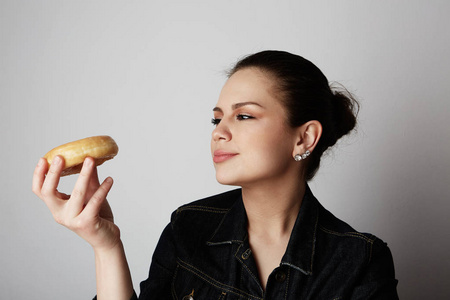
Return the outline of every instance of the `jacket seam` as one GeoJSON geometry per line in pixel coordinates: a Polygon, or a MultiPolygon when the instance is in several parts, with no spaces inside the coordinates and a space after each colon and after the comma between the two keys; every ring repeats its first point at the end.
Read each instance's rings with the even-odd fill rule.
{"type": "Polygon", "coordinates": [[[188,210],[200,211],[216,213],[226,213],[230,210],[228,209],[223,209],[211,207],[199,206],[193,206],[189,205],[191,206],[184,206],[177,209],[176,212],[177,214],[183,211],[188,210]]]}
{"type": "Polygon", "coordinates": [[[373,243],[374,239],[369,238],[363,234],[362,234],[358,232],[343,232],[345,233],[333,231],[326,228],[322,226],[319,226],[320,229],[325,232],[331,234],[339,236],[353,237],[362,239],[369,243],[373,243]]]}
{"type": "Polygon", "coordinates": [[[241,240],[226,240],[228,241],[216,242],[206,242],[206,245],[211,246],[225,245],[229,245],[235,243],[243,243],[243,241],[241,240]]]}
{"type": "Polygon", "coordinates": [[[368,263],[370,263],[372,259],[373,249],[373,245],[375,240],[372,240],[370,243],[369,256],[368,263]]]}
{"type": "Polygon", "coordinates": [[[176,294],[174,283],[175,283],[175,279],[177,275],[179,267],[178,264],[177,266],[172,277],[172,286],[171,284],[172,295],[173,299],[178,300],[178,298],[176,294]]]}
{"type": "Polygon", "coordinates": [[[315,252],[316,246],[316,239],[317,229],[319,221],[319,212],[317,208],[315,227],[314,225],[313,245],[312,243],[313,250],[312,248],[311,258],[310,271],[309,273],[312,274],[313,270],[313,265],[315,252]]]}
{"type": "Polygon", "coordinates": [[[290,269],[288,269],[286,282],[285,293],[285,300],[287,300],[288,290],[289,281],[290,275],[290,269]]]}

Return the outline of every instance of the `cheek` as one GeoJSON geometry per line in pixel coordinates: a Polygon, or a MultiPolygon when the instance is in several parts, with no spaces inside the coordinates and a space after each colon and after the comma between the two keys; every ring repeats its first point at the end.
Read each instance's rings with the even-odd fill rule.
{"type": "Polygon", "coordinates": [[[257,144],[260,154],[271,157],[276,160],[291,156],[293,151],[295,142],[294,137],[281,128],[277,130],[273,130],[273,128],[266,128],[266,134],[261,134],[253,138],[252,141],[256,146],[257,144]]]}
{"type": "Polygon", "coordinates": [[[243,162],[246,167],[254,169],[257,173],[269,173],[278,174],[288,168],[293,159],[292,154],[293,149],[291,139],[284,134],[278,133],[270,136],[264,135],[256,136],[249,141],[249,145],[252,144],[252,150],[246,158],[248,158],[243,162]]]}

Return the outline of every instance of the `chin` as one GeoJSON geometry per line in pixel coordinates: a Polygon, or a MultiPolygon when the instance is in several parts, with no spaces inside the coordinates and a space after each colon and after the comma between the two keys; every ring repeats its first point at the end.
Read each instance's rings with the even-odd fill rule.
{"type": "Polygon", "coordinates": [[[240,186],[240,184],[234,180],[229,179],[225,178],[221,178],[216,176],[216,178],[217,182],[223,185],[238,186],[240,186]]]}
{"type": "Polygon", "coordinates": [[[245,178],[234,176],[227,176],[223,174],[216,173],[216,179],[219,183],[223,185],[236,186],[243,187],[244,185],[248,185],[255,182],[255,179],[249,178],[245,178]]]}
{"type": "Polygon", "coordinates": [[[231,174],[224,174],[220,172],[216,172],[216,178],[217,182],[223,185],[237,186],[241,186],[241,181],[236,178],[236,176],[231,176],[231,174]]]}
{"type": "Polygon", "coordinates": [[[215,172],[217,182],[223,185],[238,186],[244,186],[253,185],[267,178],[267,174],[263,172],[258,172],[246,170],[245,168],[238,166],[229,167],[225,168],[224,164],[219,166],[215,166],[216,174],[215,172]]]}

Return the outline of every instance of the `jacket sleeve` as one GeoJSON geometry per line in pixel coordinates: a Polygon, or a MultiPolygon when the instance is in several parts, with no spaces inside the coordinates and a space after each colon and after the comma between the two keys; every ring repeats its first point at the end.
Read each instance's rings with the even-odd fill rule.
{"type": "MultiPolygon", "coordinates": [[[[138,298],[135,292],[130,300],[135,300],[142,299],[140,300],[157,299],[171,299],[171,284],[176,265],[175,243],[174,242],[172,224],[167,225],[162,234],[153,255],[148,278],[140,283],[140,294],[138,298]]],[[[97,295],[92,299],[97,300],[97,295]]]]}
{"type": "MultiPolygon", "coordinates": [[[[133,294],[130,300],[138,300],[137,296],[135,292],[133,292],[133,294]]],[[[97,296],[96,295],[93,299],[93,300],[97,300],[97,296]]]]}
{"type": "Polygon", "coordinates": [[[140,284],[140,288],[141,292],[139,298],[140,300],[155,299],[171,299],[171,286],[174,273],[177,265],[176,260],[175,245],[172,224],[167,225],[162,234],[153,255],[148,278],[140,284]]]}
{"type": "Polygon", "coordinates": [[[395,275],[394,267],[392,255],[386,243],[376,238],[372,245],[367,267],[358,285],[354,290],[351,298],[352,300],[363,299],[374,299],[393,300],[398,299],[397,290],[396,291],[397,281],[395,275]]]}

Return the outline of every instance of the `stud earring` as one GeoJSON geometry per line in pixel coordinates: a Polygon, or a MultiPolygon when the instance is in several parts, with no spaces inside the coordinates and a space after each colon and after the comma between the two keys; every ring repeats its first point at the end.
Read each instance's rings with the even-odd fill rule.
{"type": "Polygon", "coordinates": [[[305,159],[311,154],[309,150],[308,150],[303,154],[297,154],[294,156],[294,160],[297,161],[301,161],[299,160],[305,159]]]}

